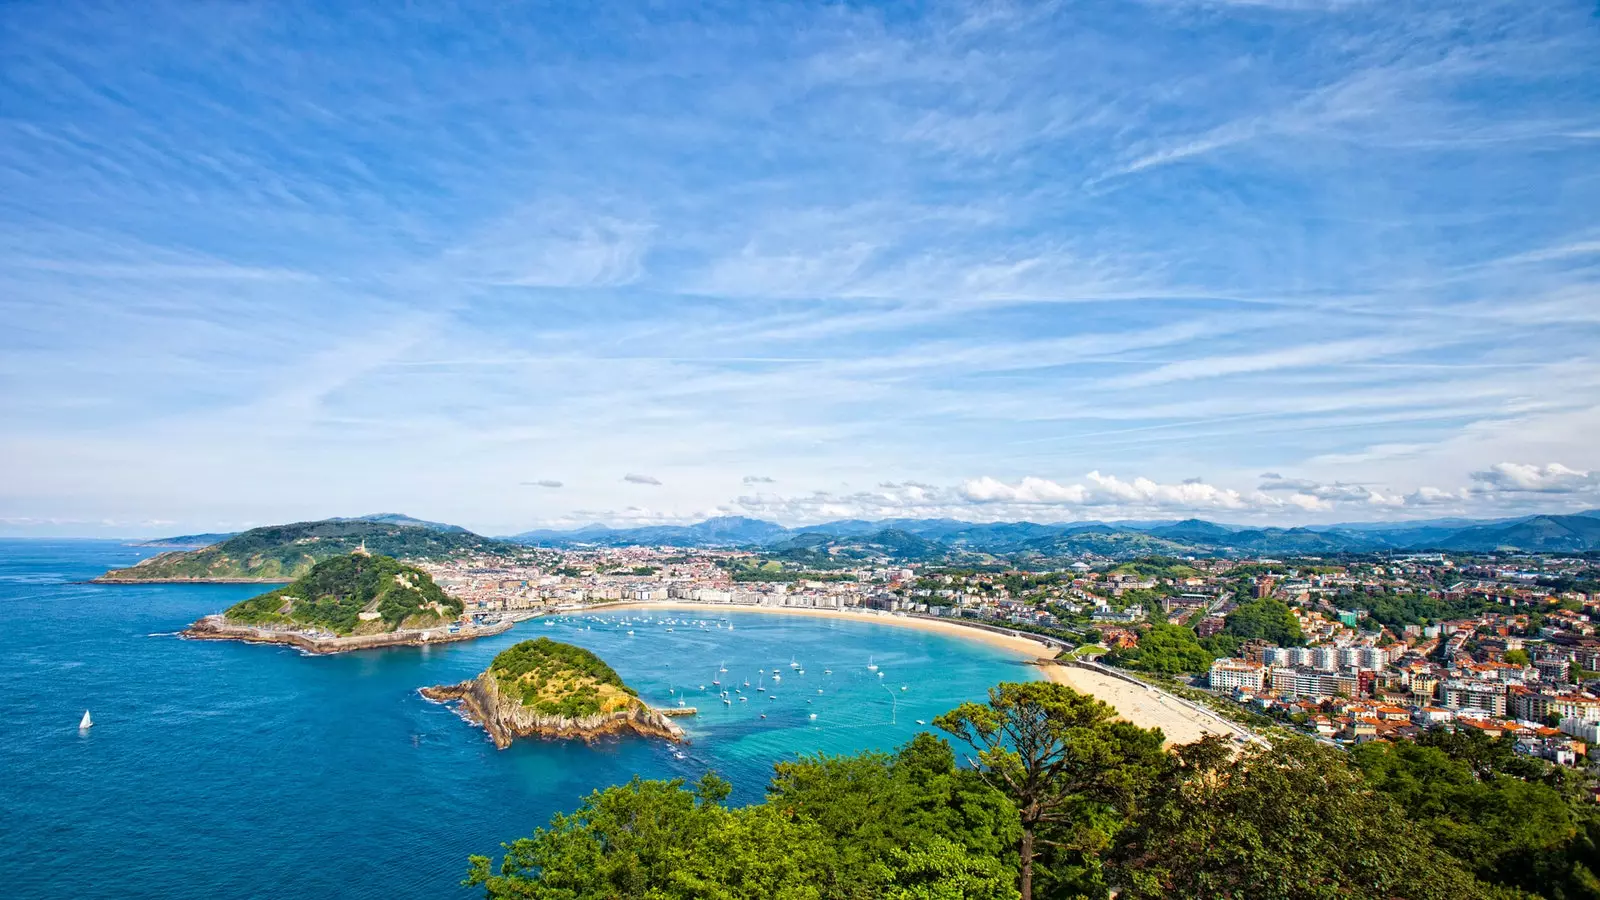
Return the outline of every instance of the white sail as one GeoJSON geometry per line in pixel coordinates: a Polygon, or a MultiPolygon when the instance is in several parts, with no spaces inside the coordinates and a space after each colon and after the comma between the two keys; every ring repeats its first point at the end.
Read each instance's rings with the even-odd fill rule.
{"type": "Polygon", "coordinates": [[[90,715],[89,711],[85,709],[85,711],[79,725],[79,729],[87,729],[93,726],[93,722],[90,715]]]}

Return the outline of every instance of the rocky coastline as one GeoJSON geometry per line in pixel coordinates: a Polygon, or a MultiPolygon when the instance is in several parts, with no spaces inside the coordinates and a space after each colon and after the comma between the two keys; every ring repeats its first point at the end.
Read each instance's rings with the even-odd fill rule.
{"type": "Polygon", "coordinates": [[[566,740],[574,739],[592,743],[605,738],[631,735],[662,739],[676,743],[687,743],[685,732],[666,715],[637,700],[621,710],[574,718],[543,714],[523,704],[520,698],[504,693],[493,673],[485,672],[476,678],[456,684],[420,688],[419,693],[426,698],[441,703],[455,703],[457,712],[466,719],[485,728],[497,748],[506,749],[518,737],[566,740]]]}
{"type": "Polygon", "coordinates": [[[466,626],[453,633],[444,628],[398,631],[378,634],[324,637],[307,634],[302,630],[288,630],[230,623],[222,615],[210,615],[202,618],[179,633],[182,638],[197,640],[230,640],[251,643],[268,643],[289,645],[311,654],[330,654],[393,646],[424,646],[470,640],[505,633],[516,624],[509,620],[482,627],[466,626]]]}

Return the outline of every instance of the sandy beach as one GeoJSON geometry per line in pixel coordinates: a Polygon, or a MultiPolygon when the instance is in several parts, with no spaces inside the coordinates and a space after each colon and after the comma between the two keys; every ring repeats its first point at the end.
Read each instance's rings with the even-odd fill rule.
{"type": "Polygon", "coordinates": [[[704,615],[720,615],[725,612],[808,616],[884,624],[944,634],[1004,649],[1039,663],[1045,678],[1094,696],[1112,706],[1122,718],[1143,728],[1160,727],[1168,744],[1192,742],[1207,734],[1242,735],[1242,729],[1209,713],[1196,710],[1178,698],[1092,670],[1052,662],[1058,650],[1038,640],[1004,634],[953,622],[881,612],[777,607],[758,607],[690,602],[647,601],[596,605],[593,610],[642,609],[696,611],[704,615]]]}
{"type": "Polygon", "coordinates": [[[1242,729],[1207,712],[1198,711],[1180,699],[1157,689],[1149,689],[1094,670],[1064,665],[1049,665],[1045,670],[1047,678],[1096,697],[1110,705],[1127,721],[1144,728],[1160,728],[1168,745],[1194,742],[1209,733],[1232,737],[1244,734],[1242,729]]]}
{"type": "Polygon", "coordinates": [[[620,610],[625,609],[663,609],[694,610],[702,613],[719,615],[725,612],[805,616],[892,625],[974,640],[1014,652],[1027,659],[1048,660],[1056,656],[1056,650],[1040,641],[998,633],[974,627],[932,619],[899,615],[876,611],[856,611],[779,607],[758,607],[741,605],[662,601],[647,601],[597,605],[590,609],[620,610]]]}

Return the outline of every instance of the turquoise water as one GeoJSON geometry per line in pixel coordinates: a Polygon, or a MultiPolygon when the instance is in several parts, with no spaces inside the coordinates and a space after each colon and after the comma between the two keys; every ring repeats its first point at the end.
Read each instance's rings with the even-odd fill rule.
{"type": "Polygon", "coordinates": [[[736,784],[735,801],[759,800],[774,761],[799,752],[890,749],[922,729],[915,725],[1001,681],[1034,678],[1034,669],[980,643],[872,623],[743,612],[656,610],[528,622],[495,639],[431,648],[397,648],[318,658],[277,647],[179,640],[171,633],[260,589],[250,586],[99,586],[74,583],[150,554],[111,542],[0,540],[0,886],[7,897],[471,897],[458,883],[467,857],[528,833],[593,789],[639,776],[693,778],[713,768],[736,784]],[[653,704],[694,704],[702,713],[686,722],[694,742],[679,752],[660,742],[628,740],[597,745],[525,742],[497,752],[481,731],[415,693],[416,687],[472,678],[501,648],[540,634],[595,649],[653,704]],[[753,699],[724,706],[712,679],[753,699]],[[777,668],[783,678],[760,693],[761,671],[777,668]],[[80,735],[75,723],[90,708],[97,727],[80,735]]]}

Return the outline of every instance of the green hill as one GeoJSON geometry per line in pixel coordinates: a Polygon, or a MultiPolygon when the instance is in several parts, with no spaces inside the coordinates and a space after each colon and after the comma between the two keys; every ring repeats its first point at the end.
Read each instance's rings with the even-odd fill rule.
{"type": "Polygon", "coordinates": [[[590,650],[541,637],[536,640],[523,641],[500,653],[494,659],[489,670],[500,683],[501,691],[521,698],[522,703],[541,713],[572,718],[616,711],[637,703],[636,692],[625,684],[613,669],[590,650]]]}
{"type": "Polygon", "coordinates": [[[97,581],[110,582],[179,581],[286,581],[305,575],[320,561],[351,553],[363,547],[371,553],[405,559],[436,560],[475,554],[519,551],[520,547],[467,532],[441,531],[432,528],[363,520],[325,520],[252,529],[215,544],[196,550],[160,554],[129,568],[109,571],[97,581]]]}
{"type": "Polygon", "coordinates": [[[230,623],[257,625],[301,625],[315,627],[341,634],[377,634],[405,628],[429,627],[456,619],[463,611],[463,603],[440,589],[425,572],[384,555],[347,554],[324,560],[312,567],[309,572],[288,585],[238,603],[223,614],[230,623]]]}

